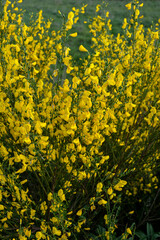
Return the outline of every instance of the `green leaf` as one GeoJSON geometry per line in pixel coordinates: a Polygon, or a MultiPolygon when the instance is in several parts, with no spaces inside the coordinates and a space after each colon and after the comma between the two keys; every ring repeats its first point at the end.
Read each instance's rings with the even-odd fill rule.
{"type": "Polygon", "coordinates": [[[151,239],[154,234],[154,232],[153,228],[151,224],[147,223],[147,236],[148,240],[151,239]]]}
{"type": "Polygon", "coordinates": [[[99,225],[98,224],[97,230],[96,230],[99,235],[105,236],[106,229],[99,225]]]}
{"type": "Polygon", "coordinates": [[[138,237],[139,237],[140,240],[147,240],[147,234],[146,236],[143,232],[139,231],[136,231],[135,235],[138,237]]]}
{"type": "Polygon", "coordinates": [[[160,238],[160,233],[155,233],[154,236],[156,240],[159,236],[160,238]]]}

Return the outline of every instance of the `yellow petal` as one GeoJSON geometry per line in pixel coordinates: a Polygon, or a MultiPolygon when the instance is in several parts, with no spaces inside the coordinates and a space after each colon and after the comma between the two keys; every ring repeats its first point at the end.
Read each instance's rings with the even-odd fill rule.
{"type": "Polygon", "coordinates": [[[4,206],[2,205],[0,205],[0,210],[4,210],[4,206]]]}
{"type": "Polygon", "coordinates": [[[71,37],[77,37],[77,32],[70,34],[71,37]]]}
{"type": "Polygon", "coordinates": [[[131,3],[129,3],[124,6],[129,10],[131,9],[131,3]]]}
{"type": "Polygon", "coordinates": [[[132,235],[132,232],[129,227],[128,229],[127,227],[126,232],[131,235],[132,235]]]}
{"type": "Polygon", "coordinates": [[[71,10],[71,12],[69,12],[68,17],[68,19],[73,19],[74,18],[74,14],[71,10]]]}
{"type": "Polygon", "coordinates": [[[110,196],[113,192],[113,190],[111,186],[107,191],[107,192],[110,196]]]}
{"type": "Polygon", "coordinates": [[[106,16],[108,19],[109,15],[109,11],[106,12],[106,16]]]}
{"type": "Polygon", "coordinates": [[[88,52],[88,50],[82,45],[80,45],[79,50],[80,51],[84,52],[88,52]]]}
{"type": "Polygon", "coordinates": [[[77,216],[81,216],[82,214],[82,209],[80,209],[76,214],[77,216]]]}

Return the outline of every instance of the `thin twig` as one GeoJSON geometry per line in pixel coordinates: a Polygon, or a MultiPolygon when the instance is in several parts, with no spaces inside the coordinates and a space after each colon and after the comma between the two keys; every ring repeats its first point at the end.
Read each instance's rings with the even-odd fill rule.
{"type": "Polygon", "coordinates": [[[142,225],[146,222],[153,207],[160,192],[160,188],[159,188],[154,199],[150,208],[147,214],[142,221],[138,226],[138,227],[142,225]]]}

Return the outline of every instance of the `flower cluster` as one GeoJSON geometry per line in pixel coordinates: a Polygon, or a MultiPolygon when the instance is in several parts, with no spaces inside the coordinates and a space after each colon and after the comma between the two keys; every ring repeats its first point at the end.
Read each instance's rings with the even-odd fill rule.
{"type": "MultiPolygon", "coordinates": [[[[123,203],[123,199],[128,199],[132,196],[138,196],[139,192],[145,194],[154,192],[157,188],[157,171],[160,155],[159,147],[160,141],[160,59],[159,32],[159,22],[145,32],[143,26],[140,22],[140,8],[142,4],[135,0],[127,5],[128,10],[132,11],[130,19],[125,19],[122,26],[124,34],[115,36],[111,34],[112,25],[107,11],[104,18],[98,14],[100,4],[96,9],[97,15],[89,22],[89,30],[92,35],[92,46],[88,50],[86,46],[80,45],[78,50],[82,53],[81,64],[76,62],[70,52],[69,41],[72,37],[76,37],[78,33],[69,33],[73,26],[78,21],[80,13],[84,14],[86,6],[79,9],[73,8],[62,28],[58,31],[51,30],[53,23],[49,20],[45,22],[40,10],[37,20],[29,27],[23,21],[23,16],[17,5],[21,0],[12,4],[7,0],[3,8],[3,12],[0,21],[0,237],[23,240],[32,239],[56,239],[63,240],[72,239],[76,236],[82,239],[92,239],[90,234],[94,232],[95,226],[100,221],[105,228],[104,237],[108,239],[115,234],[117,228],[113,206],[119,206],[123,203]]],[[[128,227],[123,236],[125,240],[133,232],[128,227]]]]}

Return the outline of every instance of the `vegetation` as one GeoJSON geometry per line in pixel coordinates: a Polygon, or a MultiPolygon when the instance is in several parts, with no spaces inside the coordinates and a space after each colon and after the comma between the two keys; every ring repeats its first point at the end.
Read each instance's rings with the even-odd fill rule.
{"type": "MultiPolygon", "coordinates": [[[[30,23],[30,16],[32,15],[35,20],[37,15],[40,10],[43,10],[43,16],[45,20],[49,19],[54,19],[53,24],[53,29],[56,30],[60,29],[64,21],[64,18],[67,18],[68,12],[71,11],[72,7],[80,8],[86,4],[88,5],[84,14],[80,18],[76,25],[71,29],[79,33],[75,41],[71,41],[72,49],[72,55],[78,61],[80,54],[78,51],[78,48],[81,44],[86,46],[88,48],[91,44],[91,36],[88,28],[88,24],[84,24],[84,20],[85,21],[89,22],[89,19],[94,17],[96,13],[96,6],[102,2],[98,0],[80,0],[76,1],[70,0],[64,1],[66,0],[44,0],[46,1],[40,0],[24,0],[21,5],[21,7],[24,11],[24,15],[23,19],[28,26],[30,23]],[[61,10],[62,15],[57,11],[61,10]]],[[[112,22],[112,28],[111,32],[115,35],[119,33],[123,33],[122,29],[123,19],[129,17],[129,13],[125,7],[125,5],[130,1],[126,0],[112,0],[107,2],[107,6],[106,10],[110,12],[109,17],[112,22]]],[[[160,6],[160,0],[145,0],[143,8],[141,10],[141,14],[145,16],[142,20],[145,30],[150,27],[152,23],[156,23],[159,18],[160,6]]],[[[103,15],[103,9],[100,9],[99,14],[100,16],[103,15]]],[[[10,1],[13,2],[13,0],[10,1]]]]}
{"type": "MultiPolygon", "coordinates": [[[[36,17],[34,15],[27,24],[21,9],[22,0],[12,3],[7,0],[4,4],[1,0],[0,27],[0,196],[0,239],[24,240],[31,239],[64,240],[71,239],[100,239],[115,240],[134,239],[144,234],[139,229],[151,221],[158,222],[159,202],[160,146],[160,54],[159,29],[160,19],[146,30],[142,22],[143,17],[140,11],[144,4],[136,0],[124,4],[128,12],[122,23],[122,31],[114,35],[107,4],[103,3],[95,6],[94,16],[86,19],[84,24],[90,36],[89,44],[81,43],[73,50],[72,46],[77,44],[77,39],[80,34],[78,25],[78,21],[84,22],[87,6],[73,7],[66,17],[59,11],[62,21],[62,26],[55,27],[54,22],[44,17],[41,9],[36,17]]],[[[150,232],[157,232],[156,225],[152,228],[149,223],[146,238],[150,237],[150,232]]],[[[154,233],[154,237],[159,235],[154,233]]]]}

